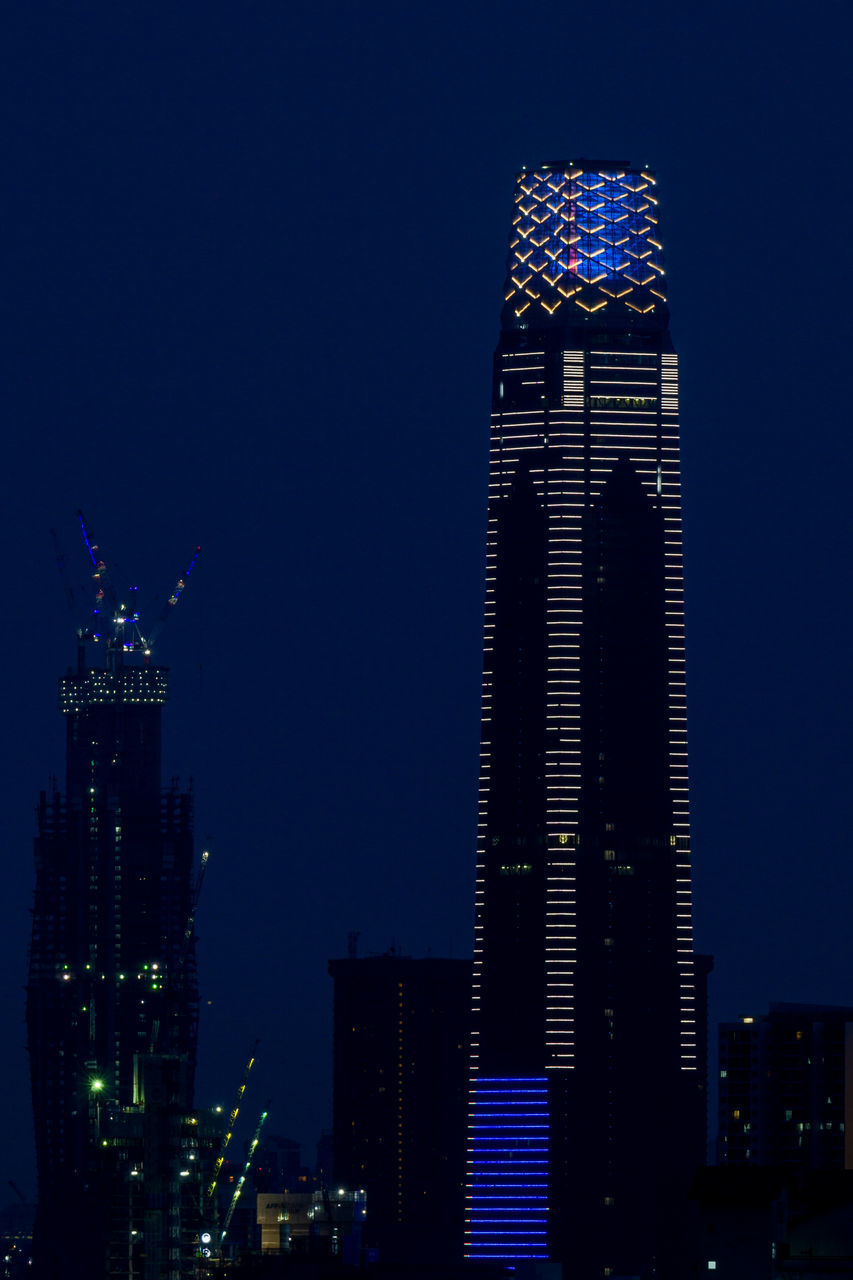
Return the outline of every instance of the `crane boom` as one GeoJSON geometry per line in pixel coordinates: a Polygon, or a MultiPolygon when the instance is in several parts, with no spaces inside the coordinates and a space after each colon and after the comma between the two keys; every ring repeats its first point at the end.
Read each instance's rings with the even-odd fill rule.
{"type": "Polygon", "coordinates": [[[172,610],[179,600],[186,587],[188,579],[197,561],[201,551],[201,547],[197,546],[189,564],[182,576],[178,578],[176,585],[167,599],[153,625],[150,640],[151,645],[170,615],[172,610]]]}
{"type": "MultiPolygon", "coordinates": [[[[198,559],[201,549],[197,546],[188,565],[167,599],[147,636],[142,633],[140,616],[137,605],[139,588],[130,587],[124,599],[129,603],[121,603],[111,578],[110,568],[97,542],[93,541],[82,510],[78,509],[76,514],[90,563],[91,576],[95,585],[95,598],[90,617],[78,630],[81,643],[103,640],[109,653],[120,662],[122,653],[143,653],[146,663],[150,660],[154,637],[159,631],[186,588],[188,578],[198,559]]],[[[59,550],[56,534],[51,530],[56,552],[56,558],[69,604],[73,611],[76,604],[73,591],[65,579],[65,559],[59,550]]]]}
{"type": "MultiPolygon", "coordinates": [[[[261,1130],[268,1116],[268,1110],[264,1110],[261,1114],[248,1150],[247,1157],[242,1174],[238,1180],[230,1203],[227,1211],[220,1238],[220,1251],[225,1238],[237,1203],[250,1170],[255,1151],[259,1142],[261,1130]]],[[[270,1105],[269,1100],[266,1105],[270,1105]]]]}
{"type": "Polygon", "coordinates": [[[209,859],[209,850],[202,852],[198,871],[192,895],[190,909],[185,929],[184,940],[184,956],[188,950],[192,940],[195,916],[209,859]]]}
{"type": "Polygon", "coordinates": [[[218,1156],[214,1166],[213,1175],[207,1190],[207,1199],[212,1199],[215,1194],[216,1188],[228,1145],[229,1145],[249,1076],[254,1065],[259,1039],[256,1039],[253,1045],[246,1063],[222,1140],[218,1156]]]}
{"type": "Polygon", "coordinates": [[[77,515],[85,545],[94,571],[92,577],[96,586],[95,603],[92,626],[82,629],[80,636],[82,641],[105,639],[107,649],[114,654],[132,652],[150,654],[150,647],[140,628],[140,616],[136,607],[137,587],[128,588],[128,597],[133,602],[130,606],[120,603],[114,586],[111,580],[108,566],[101,553],[101,548],[91,540],[82,510],[78,509],[77,515]]]}

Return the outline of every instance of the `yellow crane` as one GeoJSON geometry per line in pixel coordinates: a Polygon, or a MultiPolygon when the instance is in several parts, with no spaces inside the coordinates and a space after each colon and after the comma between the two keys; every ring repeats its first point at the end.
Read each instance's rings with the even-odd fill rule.
{"type": "Polygon", "coordinates": [[[261,1114],[248,1150],[247,1158],[242,1173],[237,1181],[231,1201],[229,1205],[221,1232],[219,1245],[220,1253],[237,1203],[250,1170],[255,1151],[259,1142],[261,1130],[269,1112],[265,1109],[261,1114]]]}
{"type": "Polygon", "coordinates": [[[227,1148],[231,1140],[235,1124],[246,1088],[249,1076],[254,1065],[259,1040],[256,1039],[250,1052],[223,1135],[218,1155],[214,1166],[212,1178],[207,1190],[207,1198],[212,1201],[215,1195],[219,1177],[227,1148]]]}

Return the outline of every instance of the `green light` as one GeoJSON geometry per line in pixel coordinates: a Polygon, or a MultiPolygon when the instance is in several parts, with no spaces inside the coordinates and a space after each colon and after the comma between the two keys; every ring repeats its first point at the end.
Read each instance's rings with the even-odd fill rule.
{"type": "Polygon", "coordinates": [[[90,1083],[90,1088],[92,1092],[99,1092],[103,1090],[104,1086],[103,1080],[99,1078],[94,1078],[90,1083]]]}

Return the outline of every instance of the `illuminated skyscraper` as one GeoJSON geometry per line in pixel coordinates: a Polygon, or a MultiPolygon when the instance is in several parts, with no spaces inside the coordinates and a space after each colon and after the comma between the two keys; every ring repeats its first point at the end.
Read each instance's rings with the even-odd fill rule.
{"type": "MultiPolygon", "coordinates": [[[[132,615],[120,606],[102,634],[87,631],[104,664],[89,666],[81,639],[77,670],[59,681],[59,704],[66,723],[66,788],[41,794],[35,847],[36,881],[27,994],[27,1020],[39,1186],[35,1249],[37,1275],[104,1275],[112,1200],[130,1195],[128,1152],[115,1154],[105,1193],[107,1138],[128,1108],[143,1101],[142,1063],[152,1059],[180,1064],[181,1087],[169,1103],[185,1115],[191,1106],[197,1035],[197,987],[193,924],[192,795],[174,785],[161,789],[161,711],[168,694],[167,669],[149,664],[132,615]]],[[[96,579],[104,581],[106,569],[96,563],[96,579]]]]}
{"type": "Polygon", "coordinates": [[[659,1274],[666,1274],[667,1214],[704,1150],[703,964],[693,954],[691,919],[677,363],[669,333],[655,178],[629,164],[582,161],[542,166],[517,176],[501,335],[494,362],[477,883],[467,1253],[476,1258],[548,1258],[571,1265],[578,1278],[640,1272],[655,1257],[659,1274]]]}

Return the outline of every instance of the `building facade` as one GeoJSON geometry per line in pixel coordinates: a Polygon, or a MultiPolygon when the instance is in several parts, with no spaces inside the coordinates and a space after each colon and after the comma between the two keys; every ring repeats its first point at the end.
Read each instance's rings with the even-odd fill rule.
{"type": "Polygon", "coordinates": [[[105,1274],[117,1280],[207,1280],[220,1236],[215,1204],[205,1192],[214,1153],[221,1141],[221,1117],[215,1111],[195,1112],[188,1107],[190,1061],[188,1055],[149,1054],[137,1056],[134,1104],[104,1108],[100,1120],[100,1146],[96,1168],[102,1239],[106,1243],[107,1263],[105,1274]]]}
{"type": "Polygon", "coordinates": [[[60,707],[66,722],[66,788],[40,794],[35,851],[36,881],[27,993],[27,1021],[40,1200],[35,1231],[35,1272],[40,1276],[105,1274],[108,1243],[114,1233],[110,1205],[120,1198],[117,1176],[130,1188],[132,1159],[116,1150],[117,1117],[142,1105],[141,1062],[156,1060],[179,1064],[169,1106],[190,1114],[197,1038],[197,983],[194,950],[192,796],[187,790],[160,787],[161,713],[168,691],[168,673],[126,645],[110,639],[100,645],[105,665],[89,666],[81,643],[77,670],[60,680],[60,707]]]}
{"type": "Polygon", "coordinates": [[[722,1165],[755,1165],[805,1173],[810,1171],[853,1170],[853,1008],[774,1002],[766,1014],[719,1025],[719,1111],[718,1162],[722,1165]]]}
{"type": "Polygon", "coordinates": [[[655,178],[645,169],[582,160],[525,170],[517,177],[501,333],[495,355],[491,439],[476,908],[466,1251],[469,1258],[570,1261],[578,1278],[637,1273],[652,1264],[665,1275],[672,1206],[704,1154],[703,982],[708,962],[693,955],[691,916],[677,358],[670,338],[655,178]]]}
{"type": "Polygon", "coordinates": [[[334,1183],[366,1193],[365,1244],[377,1250],[380,1261],[428,1261],[446,1263],[459,1260],[463,1212],[467,1070],[470,1017],[471,961],[462,959],[416,958],[394,955],[330,960],[329,970],[334,982],[334,1183]]]}

